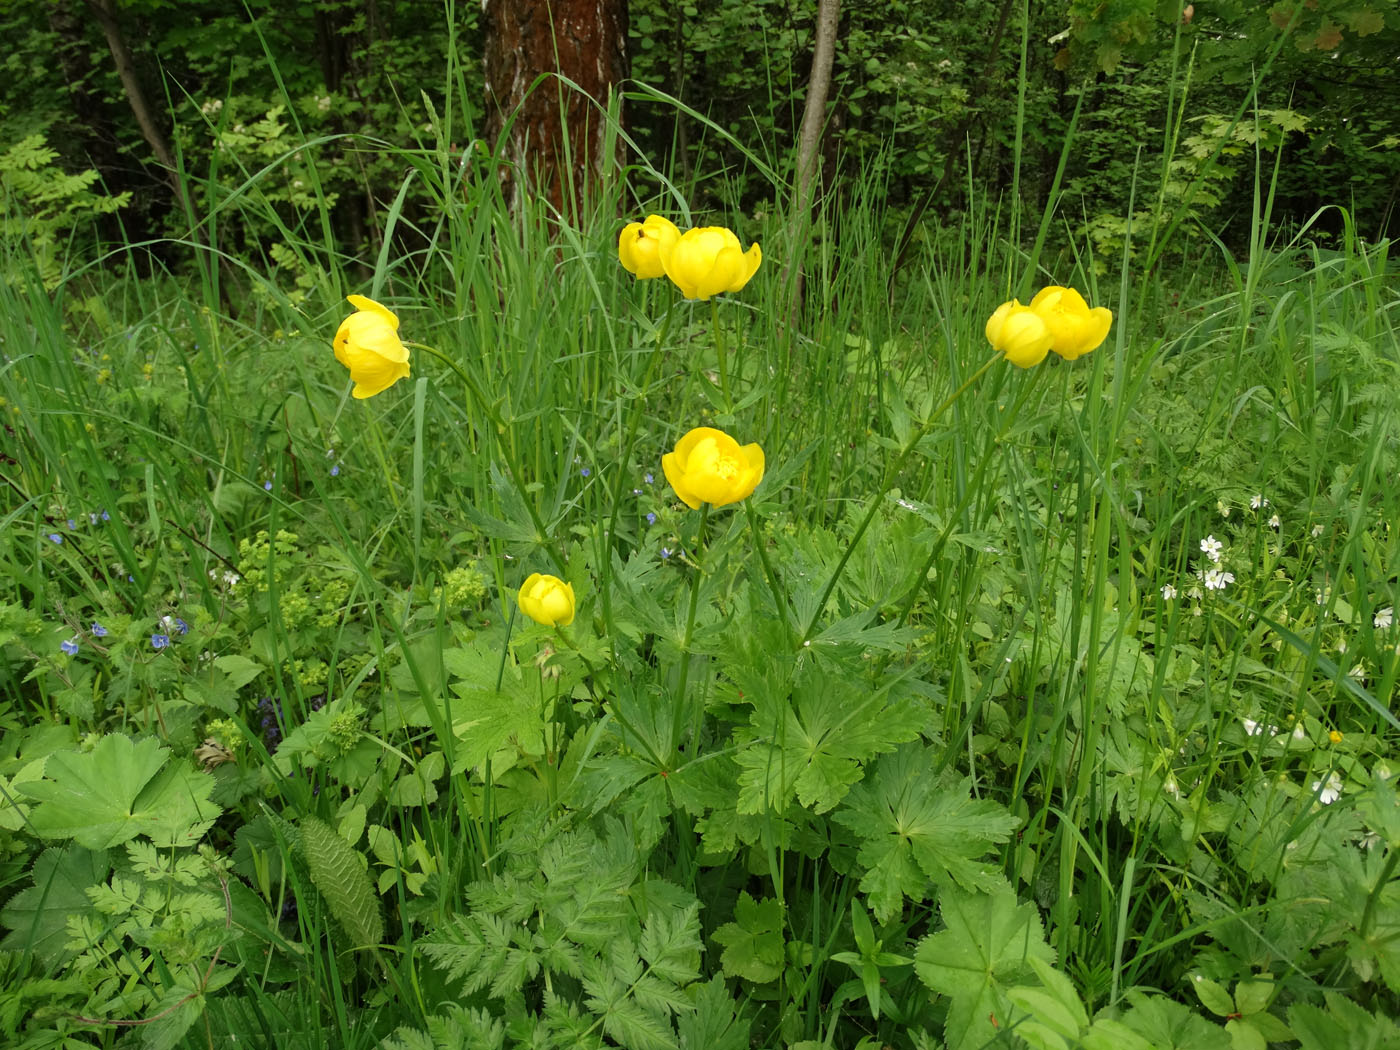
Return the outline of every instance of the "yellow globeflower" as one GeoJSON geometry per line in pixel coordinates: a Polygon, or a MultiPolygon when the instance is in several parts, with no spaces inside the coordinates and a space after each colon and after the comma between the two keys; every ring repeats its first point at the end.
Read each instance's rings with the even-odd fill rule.
{"type": "Polygon", "coordinates": [[[619,236],[619,258],[624,268],[641,280],[664,276],[660,253],[663,244],[672,244],[681,237],[679,229],[666,218],[652,214],[642,223],[628,223],[619,236]]]}
{"type": "Polygon", "coordinates": [[[735,234],[724,227],[704,227],[689,230],[672,242],[661,241],[659,254],[665,272],[687,299],[707,300],[716,294],[739,291],[748,283],[761,264],[763,253],[756,242],[745,252],[735,234]]]}
{"type": "Polygon", "coordinates": [[[985,328],[986,337],[994,348],[1004,353],[1008,361],[1021,368],[1032,368],[1043,361],[1051,348],[1053,337],[1045,321],[1028,307],[1014,300],[1001,305],[990,317],[985,328]]]}
{"type": "Polygon", "coordinates": [[[1049,286],[1037,293],[1029,307],[1043,320],[1054,338],[1050,349],[1067,360],[1073,360],[1096,349],[1105,340],[1112,322],[1112,311],[1102,307],[1090,308],[1080,293],[1072,288],[1049,286]]]}
{"type": "Polygon", "coordinates": [[[336,359],[348,369],[355,384],[352,394],[357,399],[369,398],[383,391],[410,374],[408,349],[401,342],[397,333],[399,322],[396,315],[374,300],[357,294],[346,298],[358,310],[342,322],[334,338],[333,346],[336,359]]]}
{"type": "Polygon", "coordinates": [[[575,610],[575,598],[572,585],[550,575],[534,573],[525,582],[521,588],[518,599],[521,610],[534,621],[545,626],[567,626],[573,621],[575,610]]]}
{"type": "Polygon", "coordinates": [[[730,436],[716,429],[701,426],[691,430],[679,440],[674,451],[663,455],[662,464],[665,475],[680,499],[693,509],[699,509],[703,502],[719,508],[749,497],[763,477],[765,464],[763,452],[757,443],[741,446],[730,436]]]}

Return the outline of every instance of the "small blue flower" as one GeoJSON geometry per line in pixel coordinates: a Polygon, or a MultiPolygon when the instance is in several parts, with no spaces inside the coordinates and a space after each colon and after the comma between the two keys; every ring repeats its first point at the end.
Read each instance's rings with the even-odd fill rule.
{"type": "Polygon", "coordinates": [[[157,633],[151,635],[151,644],[153,648],[158,651],[167,647],[170,643],[169,635],[157,633]]]}
{"type": "Polygon", "coordinates": [[[646,518],[648,524],[655,524],[656,519],[657,515],[654,512],[646,514],[646,518]]]}
{"type": "Polygon", "coordinates": [[[180,618],[176,617],[174,621],[175,627],[178,634],[183,635],[187,634],[189,629],[188,624],[180,618]]]}
{"type": "Polygon", "coordinates": [[[338,464],[331,468],[330,474],[333,477],[339,476],[341,468],[338,464]]]}
{"type": "Polygon", "coordinates": [[[105,522],[110,520],[110,516],[107,510],[104,509],[100,514],[101,520],[105,522]]]}
{"type": "Polygon", "coordinates": [[[581,471],[581,475],[585,478],[589,477],[591,474],[591,470],[585,466],[581,471]]]}
{"type": "Polygon", "coordinates": [[[77,526],[75,520],[70,517],[67,521],[67,526],[70,530],[75,530],[77,526]]]}
{"type": "Polygon", "coordinates": [[[79,642],[74,638],[60,642],[60,647],[63,652],[73,656],[79,652],[79,642]]]}
{"type": "Polygon", "coordinates": [[[673,553],[671,549],[662,547],[660,553],[662,559],[668,559],[673,553]]]}
{"type": "Polygon", "coordinates": [[[264,487],[265,491],[271,491],[273,487],[273,483],[270,479],[264,483],[264,487]]]}
{"type": "Polygon", "coordinates": [[[653,474],[651,472],[647,472],[644,476],[644,481],[648,484],[652,484],[654,480],[653,474]]]}
{"type": "Polygon", "coordinates": [[[109,632],[100,622],[93,621],[91,628],[91,633],[96,637],[106,637],[109,632]]]}
{"type": "Polygon", "coordinates": [[[47,538],[55,544],[61,545],[64,541],[62,536],[57,533],[50,533],[47,538]]]}

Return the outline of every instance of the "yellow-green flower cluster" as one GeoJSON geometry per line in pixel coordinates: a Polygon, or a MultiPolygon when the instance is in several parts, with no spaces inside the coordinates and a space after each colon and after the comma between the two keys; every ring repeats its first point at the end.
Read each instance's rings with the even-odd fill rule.
{"type": "Polygon", "coordinates": [[[1069,361],[1095,350],[1105,340],[1112,323],[1112,312],[1103,307],[1090,308],[1081,294],[1073,288],[1051,286],[1041,289],[1027,306],[1014,299],[1001,305],[988,319],[985,330],[987,338],[994,348],[1002,352],[1012,364],[1022,368],[1031,368],[1041,363],[1051,351],[1069,361]]]}
{"type": "Polygon", "coordinates": [[[619,258],[624,268],[642,280],[667,275],[687,299],[707,300],[717,294],[740,291],[755,274],[762,261],[761,247],[755,242],[746,252],[733,231],[723,227],[700,227],[683,232],[662,216],[650,215],[643,223],[628,223],[619,236],[619,258]]]}

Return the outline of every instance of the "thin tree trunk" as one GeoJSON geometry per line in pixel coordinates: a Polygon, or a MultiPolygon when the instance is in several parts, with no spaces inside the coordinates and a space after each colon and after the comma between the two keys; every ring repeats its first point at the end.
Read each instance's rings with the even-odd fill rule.
{"type": "Polygon", "coordinates": [[[142,134],[160,164],[165,170],[166,179],[174,191],[187,217],[191,214],[173,153],[148,103],[136,69],[134,57],[122,33],[111,0],[87,0],[87,4],[100,24],[112,55],[128,102],[142,134]]]}
{"type": "Polygon", "coordinates": [[[628,20],[627,0],[483,0],[484,53],[488,142],[500,148],[507,200],[514,208],[526,193],[542,193],[563,216],[576,217],[581,213],[583,191],[622,158],[605,156],[609,139],[603,113],[613,92],[628,73],[626,44],[628,20]],[[562,83],[560,76],[573,82],[578,89],[562,83]]]}
{"type": "Polygon", "coordinates": [[[836,37],[840,14],[840,0],[819,0],[812,65],[800,128],[796,177],[796,196],[795,213],[799,229],[791,245],[789,264],[796,260],[798,267],[794,281],[790,320],[795,323],[804,296],[804,275],[800,264],[810,232],[812,206],[822,134],[826,121],[826,108],[830,87],[836,37]]]}

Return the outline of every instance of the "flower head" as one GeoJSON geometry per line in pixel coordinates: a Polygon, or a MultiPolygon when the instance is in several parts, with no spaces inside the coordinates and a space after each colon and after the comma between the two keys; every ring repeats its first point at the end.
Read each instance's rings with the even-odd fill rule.
{"type": "Polygon", "coordinates": [[[662,456],[663,471],[680,499],[693,509],[699,509],[702,502],[720,507],[742,500],[751,494],[763,477],[765,465],[763,452],[757,443],[741,446],[729,435],[708,426],[691,430],[679,440],[674,451],[662,456]]]}
{"type": "Polygon", "coordinates": [[[94,621],[91,626],[91,633],[96,637],[104,637],[108,635],[108,630],[99,622],[94,621]]]}
{"type": "Polygon", "coordinates": [[[1394,619],[1394,611],[1393,606],[1380,609],[1376,612],[1373,618],[1373,626],[1377,629],[1388,629],[1393,625],[1394,619]]]}
{"type": "Polygon", "coordinates": [[[63,652],[69,655],[74,655],[78,653],[80,648],[77,638],[75,637],[61,642],[60,647],[63,652]]]}
{"type": "Polygon", "coordinates": [[[352,394],[357,399],[369,398],[387,389],[400,379],[409,376],[409,352],[399,339],[397,332],[399,322],[396,315],[380,304],[364,296],[352,295],[346,298],[358,310],[342,322],[334,338],[333,345],[336,359],[348,369],[355,384],[352,394]]]}
{"type": "Polygon", "coordinates": [[[1344,787],[1344,783],[1340,775],[1335,771],[1330,773],[1326,781],[1317,780],[1312,782],[1310,790],[1317,794],[1317,800],[1324,805],[1330,805],[1340,797],[1344,787]]]}
{"type": "Polygon", "coordinates": [[[1050,351],[1053,341],[1053,335],[1043,319],[1028,307],[1014,299],[1001,305],[989,318],[985,327],[986,337],[995,349],[1005,354],[1007,360],[1018,367],[1031,368],[1041,363],[1050,351]]]}
{"type": "Polygon", "coordinates": [[[681,236],[679,229],[667,219],[653,214],[648,216],[643,223],[629,223],[619,235],[619,258],[624,268],[641,280],[662,277],[666,273],[661,260],[661,245],[673,245],[681,236]]]}
{"type": "Polygon", "coordinates": [[[1049,286],[1038,292],[1032,300],[1029,307],[1046,325],[1052,336],[1051,350],[1067,360],[1073,360],[1096,349],[1105,340],[1112,323],[1112,312],[1103,307],[1090,308],[1080,293],[1072,288],[1049,286]]]}
{"type": "Polygon", "coordinates": [[[1208,535],[1207,537],[1200,541],[1200,550],[1205,553],[1211,562],[1218,564],[1220,560],[1223,544],[1212,535],[1208,535]]]}
{"type": "Polygon", "coordinates": [[[736,235],[725,227],[702,227],[689,230],[672,241],[662,240],[659,244],[658,253],[665,272],[686,299],[706,300],[717,294],[740,291],[755,274],[762,261],[761,249],[756,242],[745,252],[736,235]]]}
{"type": "Polygon", "coordinates": [[[170,645],[170,639],[169,635],[160,633],[151,634],[151,644],[153,649],[157,650],[161,650],[170,645]]]}
{"type": "Polygon", "coordinates": [[[550,575],[534,573],[522,585],[518,599],[521,610],[534,621],[545,626],[566,626],[573,621],[575,610],[575,598],[572,585],[550,575]]]}

